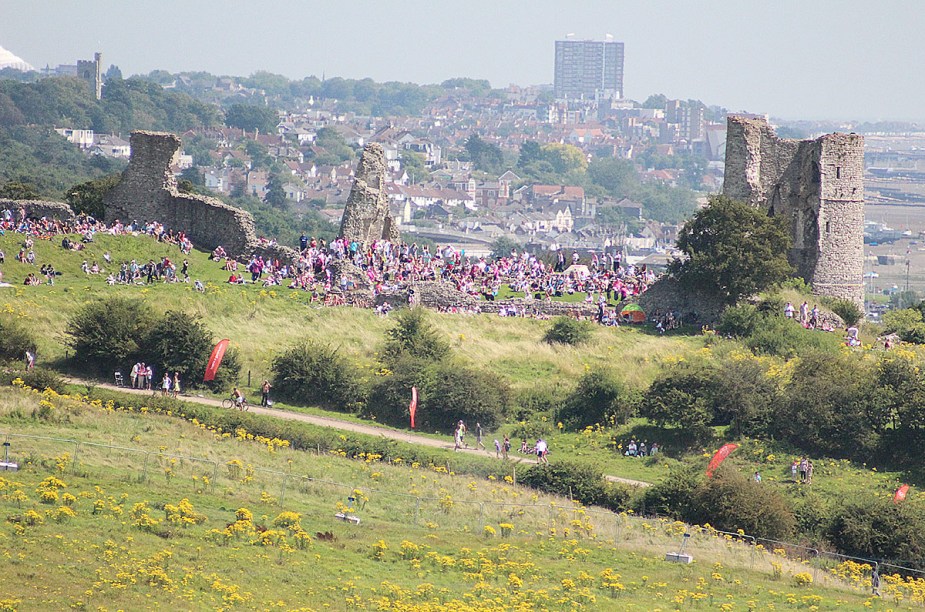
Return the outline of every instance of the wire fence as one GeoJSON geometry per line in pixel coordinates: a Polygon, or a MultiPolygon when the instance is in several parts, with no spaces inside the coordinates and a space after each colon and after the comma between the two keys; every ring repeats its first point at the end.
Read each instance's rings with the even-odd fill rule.
{"type": "Polygon", "coordinates": [[[253,465],[236,459],[192,457],[175,453],[69,439],[0,431],[6,449],[13,449],[10,458],[24,467],[38,467],[88,478],[101,477],[151,487],[163,482],[178,494],[214,493],[229,497],[237,503],[259,502],[297,510],[310,507],[316,516],[319,507],[332,509],[322,514],[320,525],[339,523],[333,510],[340,508],[344,517],[357,516],[366,525],[401,522],[411,529],[464,531],[476,537],[500,531],[500,538],[515,535],[561,536],[565,541],[581,541],[593,537],[643,551],[679,552],[716,559],[773,575],[809,573],[814,583],[848,587],[860,592],[871,590],[870,574],[875,567],[882,573],[925,579],[925,572],[896,562],[844,555],[797,544],[752,536],[743,532],[726,532],[707,526],[694,526],[664,518],[638,516],[570,503],[526,503],[466,500],[446,494],[422,495],[341,482],[253,465]],[[842,565],[849,561],[859,564],[846,573],[842,565]]]}

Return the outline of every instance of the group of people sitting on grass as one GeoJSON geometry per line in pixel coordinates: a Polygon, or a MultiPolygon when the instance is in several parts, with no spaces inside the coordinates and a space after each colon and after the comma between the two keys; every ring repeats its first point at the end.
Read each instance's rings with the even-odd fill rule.
{"type": "Polygon", "coordinates": [[[660,451],[660,446],[654,442],[649,445],[644,440],[637,444],[636,440],[633,437],[626,445],[624,455],[628,457],[644,457],[656,455],[660,451]]]}
{"type": "MultiPolygon", "coordinates": [[[[428,246],[379,240],[364,246],[341,238],[328,242],[302,236],[298,261],[287,262],[254,254],[238,271],[238,263],[220,246],[213,251],[211,259],[222,262],[224,270],[231,272],[228,282],[234,284],[259,283],[265,286],[278,286],[324,294],[334,291],[348,291],[355,288],[355,280],[348,275],[338,275],[334,269],[350,263],[360,275],[359,282],[371,288],[374,295],[401,289],[414,282],[442,280],[453,283],[458,291],[486,301],[495,301],[503,292],[513,297],[523,297],[526,301],[554,299],[584,293],[585,304],[619,302],[640,295],[656,279],[656,274],[645,266],[623,265],[618,256],[612,254],[606,257],[591,254],[590,262],[582,265],[577,253],[571,256],[572,266],[566,269],[560,264],[547,263],[525,251],[512,250],[510,255],[494,259],[486,257],[469,257],[462,251],[449,246],[433,249],[428,246]]],[[[564,260],[565,254],[559,253],[560,260],[564,260]]]]}

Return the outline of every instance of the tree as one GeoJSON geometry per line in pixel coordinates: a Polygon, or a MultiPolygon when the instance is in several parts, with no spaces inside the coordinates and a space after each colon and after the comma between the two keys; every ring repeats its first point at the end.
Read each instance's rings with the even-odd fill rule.
{"type": "Polygon", "coordinates": [[[593,183],[602,187],[613,197],[621,197],[626,196],[637,187],[638,183],[634,166],[631,161],[612,157],[594,159],[588,167],[587,172],[593,183]]]}
{"type": "Polygon", "coordinates": [[[272,108],[248,104],[234,104],[225,111],[225,124],[230,127],[234,127],[253,132],[257,130],[265,134],[272,134],[276,132],[276,128],[279,122],[278,112],[272,108]]]}
{"type": "Polygon", "coordinates": [[[288,201],[284,190],[281,176],[277,173],[271,173],[268,179],[267,186],[267,191],[263,201],[270,205],[279,209],[284,209],[288,208],[288,201]]]}
{"type": "Polygon", "coordinates": [[[510,257],[512,250],[519,250],[521,247],[520,243],[513,239],[506,236],[501,236],[492,243],[491,257],[495,259],[510,257]]]}
{"type": "Polygon", "coordinates": [[[355,411],[364,397],[356,368],[350,363],[338,348],[311,342],[304,342],[295,345],[275,356],[272,362],[273,386],[280,397],[299,405],[316,404],[327,408],[344,411],[355,411]]]}
{"type": "Polygon", "coordinates": [[[70,320],[66,329],[67,343],[74,351],[78,362],[100,371],[127,367],[130,359],[138,355],[140,347],[139,341],[144,338],[155,320],[149,307],[139,300],[134,300],[116,296],[87,304],[78,310],[70,320]]]}
{"type": "Polygon", "coordinates": [[[696,436],[705,435],[707,426],[712,423],[714,416],[713,398],[716,379],[713,369],[707,365],[682,362],[673,367],[663,371],[644,394],[641,406],[641,413],[650,419],[659,427],[676,426],[687,430],[696,436]]]}
{"type": "Polygon", "coordinates": [[[490,173],[495,173],[500,172],[503,167],[504,162],[502,150],[496,145],[485,141],[476,133],[472,133],[466,141],[465,146],[466,151],[475,169],[490,173]]]}
{"type": "Polygon", "coordinates": [[[668,99],[664,94],[653,94],[648,97],[641,105],[642,108],[659,109],[665,109],[667,105],[668,99]]]}
{"type": "Polygon", "coordinates": [[[450,351],[449,344],[444,340],[427,320],[426,311],[419,307],[401,311],[397,316],[395,325],[387,331],[387,339],[382,352],[382,362],[387,365],[394,363],[403,355],[407,355],[427,361],[439,361],[447,357],[450,351]]]}
{"type": "Polygon", "coordinates": [[[687,290],[706,292],[727,304],[734,304],[744,297],[750,296],[786,279],[793,271],[787,260],[790,238],[782,218],[769,217],[764,212],[724,196],[713,196],[707,207],[699,211],[681,228],[676,246],[685,254],[685,259],[676,259],[669,266],[669,270],[687,290]]]}
{"type": "Polygon", "coordinates": [[[635,405],[625,387],[612,370],[594,369],[583,375],[575,389],[567,396],[559,417],[571,427],[578,430],[597,424],[607,424],[611,418],[617,423],[623,423],[633,412],[635,405]]]}
{"type": "MultiPolygon", "coordinates": [[[[195,386],[201,383],[213,345],[213,336],[199,317],[178,311],[168,311],[149,328],[141,344],[139,357],[144,361],[160,367],[162,373],[172,374],[178,372],[187,386],[195,386]]],[[[226,368],[230,365],[223,359],[222,368],[226,368]]]]}
{"type": "Polygon", "coordinates": [[[588,166],[587,157],[583,151],[573,145],[557,143],[552,143],[541,146],[543,158],[551,164],[556,172],[563,175],[574,172],[581,174],[585,172],[588,166]]]}
{"type": "Polygon", "coordinates": [[[121,180],[121,175],[115,174],[76,185],[67,191],[65,200],[77,214],[84,213],[98,219],[103,219],[105,215],[104,198],[107,192],[121,180]]]}
{"type": "Polygon", "coordinates": [[[11,180],[0,186],[0,198],[16,200],[32,200],[40,198],[36,187],[31,183],[20,180],[11,180]]]}

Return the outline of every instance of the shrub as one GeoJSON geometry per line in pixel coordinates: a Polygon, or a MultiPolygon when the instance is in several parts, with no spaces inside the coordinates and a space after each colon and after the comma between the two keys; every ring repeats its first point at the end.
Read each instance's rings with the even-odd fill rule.
{"type": "Polygon", "coordinates": [[[636,511],[642,514],[655,514],[668,516],[677,519],[682,519],[692,513],[695,494],[701,479],[701,471],[693,466],[679,465],[670,467],[669,476],[656,485],[646,488],[636,503],[636,511]]]}
{"type": "Polygon", "coordinates": [[[492,429],[501,423],[510,401],[510,389],[507,383],[494,373],[451,362],[440,362],[432,366],[433,375],[421,419],[421,423],[433,429],[447,430],[461,418],[472,428],[477,421],[486,429],[492,429]]]}
{"type": "Polygon", "coordinates": [[[713,394],[716,385],[715,372],[709,365],[698,363],[682,362],[663,371],[643,395],[640,412],[661,428],[669,425],[688,429],[693,435],[700,435],[706,432],[706,426],[714,420],[713,394]]]}
{"type": "Polygon", "coordinates": [[[763,318],[756,307],[750,304],[740,304],[742,305],[727,307],[722,313],[717,330],[720,334],[735,337],[746,337],[752,335],[759,326],[762,319],[763,318]]]}
{"type": "Polygon", "coordinates": [[[550,417],[558,413],[564,403],[564,399],[557,388],[549,386],[532,386],[520,391],[514,401],[514,408],[511,416],[518,421],[524,421],[535,415],[544,413],[550,417]]]}
{"type": "Polygon", "coordinates": [[[356,367],[349,362],[337,348],[309,341],[295,345],[275,356],[272,362],[273,385],[278,396],[296,404],[315,404],[332,409],[355,412],[364,398],[356,367]]]}
{"type": "Polygon", "coordinates": [[[592,331],[591,325],[585,321],[581,321],[564,316],[560,316],[555,319],[550,327],[545,334],[544,339],[547,343],[553,344],[557,343],[571,345],[578,345],[584,343],[590,338],[592,331]]]}
{"type": "Polygon", "coordinates": [[[583,375],[574,391],[567,396],[560,414],[560,419],[574,429],[579,429],[599,423],[604,424],[611,420],[615,423],[624,423],[634,412],[636,403],[635,399],[611,370],[603,369],[593,369],[583,375]]]}
{"type": "Polygon", "coordinates": [[[753,334],[744,339],[745,344],[756,354],[760,354],[790,358],[798,356],[812,350],[836,352],[841,342],[839,335],[835,334],[822,333],[812,330],[807,330],[793,321],[780,317],[764,317],[753,334]]]}
{"type": "Polygon", "coordinates": [[[885,558],[899,561],[915,569],[925,569],[925,515],[919,506],[906,503],[894,504],[888,499],[872,496],[868,499],[859,499],[840,506],[835,511],[828,533],[829,540],[844,554],[878,559],[885,558]]]}
{"type": "Polygon", "coordinates": [[[426,312],[423,308],[419,307],[400,311],[397,315],[395,325],[387,331],[387,337],[385,345],[382,351],[382,362],[387,365],[394,364],[402,355],[410,355],[420,359],[431,361],[438,361],[447,357],[450,351],[449,344],[444,340],[427,320],[426,312]]]}
{"type": "Polygon", "coordinates": [[[380,379],[372,389],[367,408],[369,414],[382,421],[404,426],[409,422],[409,406],[412,385],[418,388],[417,428],[432,431],[451,432],[459,419],[465,420],[471,428],[479,421],[485,429],[491,429],[501,422],[509,402],[510,391],[506,382],[496,375],[450,361],[432,363],[406,356],[399,360],[390,374],[380,379]]]}
{"type": "Polygon", "coordinates": [[[50,369],[40,367],[36,367],[30,370],[19,369],[4,370],[0,378],[3,385],[9,385],[17,378],[22,379],[25,384],[35,389],[42,390],[50,388],[59,393],[64,393],[66,390],[66,383],[62,376],[57,372],[50,369]]]}
{"type": "Polygon", "coordinates": [[[533,465],[518,479],[521,484],[550,493],[563,496],[570,496],[586,505],[596,505],[619,511],[625,509],[630,496],[629,490],[626,486],[606,481],[600,468],[589,464],[558,460],[548,465],[533,465]]]}
{"type": "Polygon", "coordinates": [[[863,310],[853,301],[844,299],[836,299],[829,305],[831,310],[842,319],[847,327],[856,326],[864,314],[863,310]]]}
{"type": "Polygon", "coordinates": [[[144,338],[154,321],[154,317],[149,307],[139,300],[114,297],[89,303],[80,308],[70,320],[66,329],[67,343],[75,352],[75,356],[79,362],[98,372],[121,368],[139,353],[139,340],[144,338]]]}
{"type": "Polygon", "coordinates": [[[925,325],[922,314],[918,309],[912,308],[905,309],[897,309],[886,312],[883,316],[882,320],[885,333],[896,333],[903,341],[920,344],[925,342],[925,325]]]}
{"type": "Polygon", "coordinates": [[[36,342],[30,330],[20,321],[10,316],[2,316],[0,319],[0,361],[5,360],[21,360],[25,358],[26,351],[30,351],[34,353],[36,349],[36,342]]]}
{"type": "Polygon", "coordinates": [[[784,498],[777,490],[767,485],[748,479],[730,467],[723,466],[715,473],[713,478],[705,481],[696,489],[690,514],[685,517],[687,521],[701,524],[708,523],[721,530],[734,532],[739,529],[752,536],[783,540],[793,534],[796,522],[793,512],[784,498]]]}
{"type": "Polygon", "coordinates": [[[779,393],[777,381],[768,376],[766,366],[763,361],[755,358],[747,359],[724,359],[719,362],[712,391],[714,410],[713,423],[719,425],[732,424],[731,432],[735,435],[763,436],[767,434],[779,393]]]}
{"type": "MultiPolygon", "coordinates": [[[[145,362],[159,365],[162,375],[178,372],[186,385],[192,387],[200,385],[213,347],[213,337],[199,317],[176,311],[169,311],[154,323],[145,335],[140,347],[140,358],[145,362]]],[[[222,362],[221,368],[228,369],[231,365],[226,355],[222,362]]]]}
{"type": "Polygon", "coordinates": [[[802,356],[792,371],[790,384],[786,387],[776,410],[771,428],[774,435],[808,451],[833,456],[861,458],[872,453],[878,441],[868,409],[875,399],[876,389],[873,366],[855,355],[824,352],[808,352],[802,356]]]}

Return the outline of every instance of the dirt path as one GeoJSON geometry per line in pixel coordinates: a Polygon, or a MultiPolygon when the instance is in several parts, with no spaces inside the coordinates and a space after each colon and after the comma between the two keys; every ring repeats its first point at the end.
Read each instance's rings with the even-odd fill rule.
{"type": "MultiPolygon", "coordinates": [[[[256,414],[260,414],[282,419],[305,422],[310,424],[363,434],[383,437],[407,443],[449,450],[455,445],[449,442],[373,425],[362,424],[338,419],[331,417],[307,414],[278,409],[272,409],[251,405],[249,411],[256,414]]],[[[91,385],[115,391],[144,396],[152,396],[150,391],[137,390],[105,383],[96,383],[68,377],[67,382],[74,384],[91,385]]],[[[221,400],[197,396],[181,396],[181,400],[219,407],[221,407],[221,400]]],[[[648,487],[651,483],[609,475],[605,475],[606,480],[634,486],[648,487]]],[[[493,455],[493,450],[482,450],[467,448],[457,452],[493,455]]],[[[538,460],[525,457],[511,457],[516,463],[536,464],[538,460]]]]}

